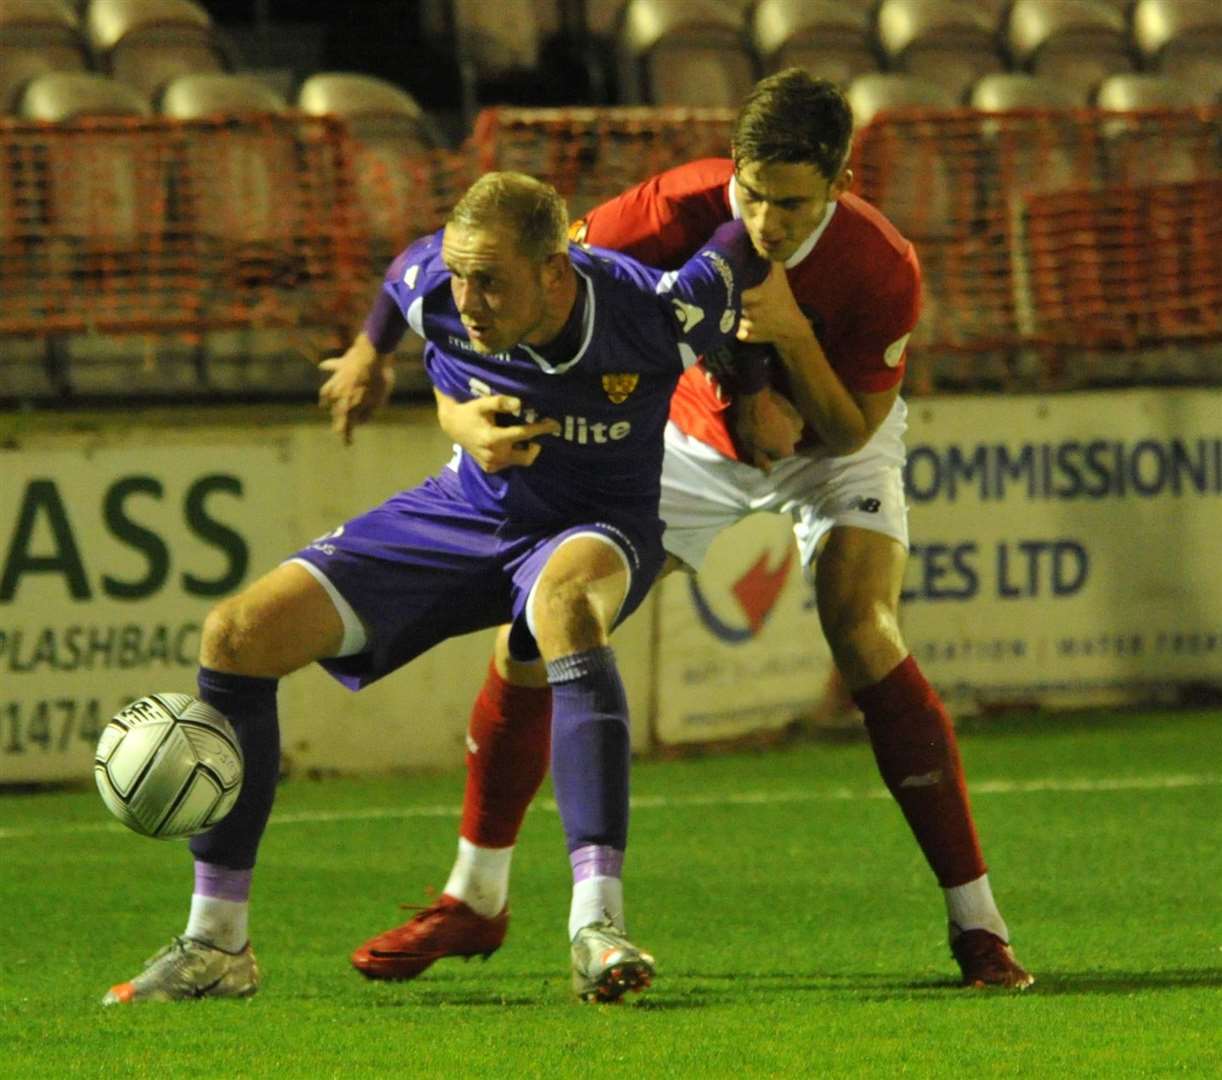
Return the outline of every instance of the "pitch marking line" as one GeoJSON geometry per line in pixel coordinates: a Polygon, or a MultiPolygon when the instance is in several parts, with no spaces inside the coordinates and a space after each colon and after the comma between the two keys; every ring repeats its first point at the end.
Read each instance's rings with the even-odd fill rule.
{"type": "MultiPolygon", "coordinates": [[[[1041,793],[1088,793],[1175,789],[1222,786],[1222,775],[1194,774],[1170,774],[1145,777],[1046,778],[1023,781],[992,780],[969,784],[970,796],[1007,795],[1041,793]]],[[[863,790],[838,788],[810,791],[757,791],[684,797],[642,796],[631,798],[632,810],[646,810],[727,805],[762,805],[891,799],[890,793],[882,787],[863,790]]],[[[272,817],[268,825],[275,826],[353,821],[392,820],[460,816],[461,809],[458,805],[448,804],[357,810],[287,812],[272,817]]],[[[104,821],[37,827],[0,828],[0,840],[45,837],[55,833],[127,832],[121,823],[104,821]]],[[[553,800],[540,800],[534,807],[555,813],[558,808],[553,800]]]]}

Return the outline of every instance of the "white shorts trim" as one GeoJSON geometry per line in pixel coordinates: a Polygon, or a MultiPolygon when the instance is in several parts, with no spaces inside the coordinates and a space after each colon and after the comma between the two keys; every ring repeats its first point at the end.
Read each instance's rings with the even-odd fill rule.
{"type": "MultiPolygon", "coordinates": [[[[620,559],[628,576],[628,581],[619,605],[611,622],[613,626],[618,620],[620,612],[631,590],[633,569],[631,560],[619,544],[611,536],[599,531],[591,530],[587,532],[576,532],[566,537],[553,551],[548,561],[568,543],[579,538],[590,537],[601,541],[611,547],[620,559]]],[[[532,584],[524,607],[524,611],[527,626],[536,644],[538,640],[534,615],[534,601],[539,580],[542,575],[542,571],[532,584]]]]}
{"type": "Polygon", "coordinates": [[[303,567],[323,588],[331,600],[343,624],[344,632],[339,651],[335,653],[333,658],[345,657],[365,652],[368,644],[367,634],[361,621],[352,607],[322,570],[304,558],[295,557],[285,561],[303,567]]]}
{"type": "Polygon", "coordinates": [[[853,526],[881,533],[908,547],[907,505],[903,487],[904,442],[907,408],[899,398],[869,442],[857,453],[840,456],[815,453],[788,458],[776,464],[770,474],[727,457],[669,423],[666,427],[660,513],[667,526],[663,539],[664,549],[698,571],[717,534],[754,512],[770,512],[790,515],[803,566],[812,565],[824,537],[836,526],[853,526]]]}

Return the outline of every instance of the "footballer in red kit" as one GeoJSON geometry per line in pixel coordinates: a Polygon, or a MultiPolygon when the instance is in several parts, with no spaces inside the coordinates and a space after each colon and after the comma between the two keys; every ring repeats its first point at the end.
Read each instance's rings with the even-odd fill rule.
{"type": "MultiPolygon", "coordinates": [[[[766,510],[790,516],[803,565],[813,578],[818,611],[836,666],[861,713],[881,777],[899,806],[944,895],[950,947],[965,986],[1023,989],[1035,980],[1015,959],[1006,925],[993,897],[950,716],[906,647],[897,613],[908,550],[907,511],[903,483],[906,407],[900,395],[908,340],[920,311],[920,268],[913,247],[877,210],[849,191],[852,115],[837,87],[795,68],[761,79],[748,96],[734,122],[730,158],[694,161],[653,177],[590,212],[571,234],[586,245],[629,253],[647,264],[673,272],[720,223],[741,218],[755,250],[773,265],[764,283],[744,293],[737,340],[685,371],[673,396],[665,436],[661,499],[668,567],[697,572],[715,536],[750,513],[766,510]]],[[[399,954],[381,967],[379,977],[412,978],[441,957],[492,951],[505,937],[510,859],[525,810],[546,773],[552,701],[539,670],[512,658],[503,630],[468,727],[467,783],[456,861],[440,901],[398,931],[399,954]]],[[[498,446],[492,428],[445,424],[446,432],[464,448],[498,446]]],[[[494,457],[488,468],[514,467],[506,444],[503,467],[494,457]]],[[[371,974],[360,948],[352,962],[371,974]]]]}

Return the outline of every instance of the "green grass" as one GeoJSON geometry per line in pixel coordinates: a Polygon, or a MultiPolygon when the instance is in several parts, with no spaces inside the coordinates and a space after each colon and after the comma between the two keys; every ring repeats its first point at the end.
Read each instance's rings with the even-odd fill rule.
{"type": "Polygon", "coordinates": [[[883,797],[865,744],[805,745],[785,751],[635,765],[633,835],[626,871],[632,936],[660,958],[656,987],[625,1007],[580,1006],[569,998],[565,932],[569,881],[558,820],[544,805],[530,813],[516,857],[512,930],[505,947],[488,963],[444,961],[413,984],[366,983],[346,965],[351,947],[401,918],[396,906],[443,885],[453,851],[461,776],[286,783],[262,850],[252,929],[266,981],[255,999],[102,1010],[98,998],[183,926],[192,870],[184,846],[149,842],[105,823],[105,812],[92,790],[0,796],[0,1076],[254,1077],[917,1076],[1115,1077],[1222,1074],[1222,941],[1219,851],[1222,817],[1222,714],[1198,712],[1010,718],[964,734],[961,742],[994,886],[1021,956],[1039,980],[1025,995],[971,992],[955,987],[938,892],[895,807],[883,797]],[[770,798],[732,801],[743,792],[770,798]]]}

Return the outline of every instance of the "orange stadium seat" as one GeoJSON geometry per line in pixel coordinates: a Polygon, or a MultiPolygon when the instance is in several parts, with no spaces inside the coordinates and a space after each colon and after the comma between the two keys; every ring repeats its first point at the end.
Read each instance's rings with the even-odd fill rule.
{"type": "Polygon", "coordinates": [[[1131,71],[1133,63],[1123,11],[1103,0],[1016,0],[1009,12],[1005,33],[1005,43],[1015,68],[1062,81],[1080,90],[1085,98],[1108,75],[1131,71]]]}
{"type": "Polygon", "coordinates": [[[727,0],[629,0],[618,35],[621,78],[621,97],[628,103],[697,106],[737,106],[757,78],[756,60],[748,42],[746,20],[738,5],[727,0]]]}
{"type": "Polygon", "coordinates": [[[232,46],[214,26],[206,10],[192,0],[89,0],[85,24],[90,44],[100,63],[114,77],[130,83],[152,100],[172,78],[185,74],[229,71],[237,65],[232,46]]]}
{"type": "Polygon", "coordinates": [[[1210,104],[1222,100],[1222,7],[1214,0],[1138,0],[1132,11],[1132,37],[1143,59],[1144,66],[1195,86],[1199,103],[1210,104]]]}
{"type": "Polygon", "coordinates": [[[84,71],[90,66],[76,11],[64,0],[0,0],[0,111],[11,111],[24,84],[38,76],[53,71],[84,71]]]}
{"type": "Polygon", "coordinates": [[[865,7],[841,0],[761,0],[752,13],[751,28],[754,47],[769,73],[793,66],[801,67],[813,74],[845,86],[857,75],[879,70],[871,36],[869,14],[865,7]]]}
{"type": "Polygon", "coordinates": [[[943,83],[961,99],[979,76],[1005,68],[998,47],[996,22],[991,13],[972,0],[884,0],[877,11],[877,37],[890,69],[930,78],[943,83]]]}

